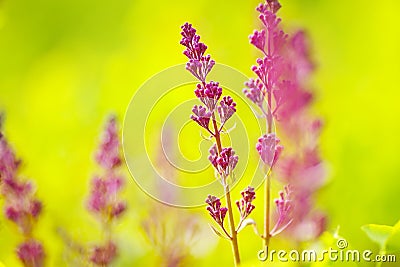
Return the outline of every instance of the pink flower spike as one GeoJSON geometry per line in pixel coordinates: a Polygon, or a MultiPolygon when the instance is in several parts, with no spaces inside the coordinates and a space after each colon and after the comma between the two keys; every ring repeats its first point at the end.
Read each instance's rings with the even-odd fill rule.
{"type": "Polygon", "coordinates": [[[31,240],[21,244],[17,249],[17,254],[20,260],[23,262],[24,266],[29,267],[39,267],[43,266],[45,254],[42,246],[41,243],[37,242],[38,241],[31,240]]]}
{"type": "Polygon", "coordinates": [[[283,146],[279,145],[280,140],[276,137],[274,133],[270,133],[272,134],[267,134],[259,138],[256,148],[260,156],[264,163],[271,167],[275,164],[279,157],[283,149],[283,146]]]}
{"type": "Polygon", "coordinates": [[[202,106],[199,106],[195,105],[192,110],[192,111],[194,114],[195,115],[191,115],[191,119],[197,123],[202,127],[208,130],[209,129],[209,125],[211,114],[211,112],[208,112],[206,108],[202,106]]]}
{"type": "Polygon", "coordinates": [[[221,207],[221,204],[220,199],[214,196],[210,195],[209,194],[207,198],[205,201],[208,205],[207,209],[212,218],[221,226],[223,226],[224,219],[228,210],[226,207],[221,207]]]}

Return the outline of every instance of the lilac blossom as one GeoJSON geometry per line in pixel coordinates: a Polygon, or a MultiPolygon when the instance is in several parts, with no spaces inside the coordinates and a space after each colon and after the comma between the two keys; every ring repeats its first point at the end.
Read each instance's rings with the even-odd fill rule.
{"type": "Polygon", "coordinates": [[[246,189],[241,192],[242,197],[240,200],[236,201],[236,204],[238,208],[240,213],[241,219],[242,220],[246,219],[255,208],[255,207],[252,203],[252,202],[255,198],[255,192],[253,187],[248,186],[246,189]]]}
{"type": "Polygon", "coordinates": [[[277,221],[274,227],[270,232],[270,236],[274,236],[278,234],[287,228],[291,223],[293,219],[291,215],[292,209],[293,209],[291,197],[291,190],[289,186],[286,186],[283,192],[282,190],[279,194],[280,198],[276,199],[275,200],[276,208],[277,206],[278,217],[277,221]]]}
{"type": "Polygon", "coordinates": [[[229,210],[225,207],[221,207],[221,203],[219,198],[215,197],[216,196],[209,195],[205,201],[207,204],[208,205],[207,210],[208,210],[210,215],[216,222],[218,224],[222,226],[227,212],[229,210]]]}
{"type": "Polygon", "coordinates": [[[44,261],[45,255],[42,244],[40,242],[33,240],[29,240],[19,245],[17,249],[17,254],[19,258],[25,266],[34,267],[44,266],[44,261]]]}
{"type": "Polygon", "coordinates": [[[126,202],[122,200],[118,196],[124,185],[124,179],[119,173],[118,167],[121,166],[122,160],[120,154],[120,145],[117,122],[115,117],[112,117],[107,121],[105,129],[101,137],[100,145],[95,157],[96,161],[103,170],[103,174],[94,176],[91,183],[90,190],[90,195],[88,201],[88,210],[94,214],[101,224],[103,229],[106,229],[106,233],[107,239],[103,245],[95,245],[90,251],[89,260],[93,263],[100,266],[107,266],[115,259],[118,250],[116,244],[111,240],[112,231],[111,222],[121,216],[126,211],[126,202]]]}
{"type": "Polygon", "coordinates": [[[277,161],[283,149],[283,147],[279,144],[280,140],[276,137],[274,133],[270,133],[272,134],[267,134],[259,138],[257,143],[256,148],[263,162],[270,167],[272,167],[277,161]]]}
{"type": "Polygon", "coordinates": [[[312,194],[324,184],[324,175],[321,160],[318,154],[318,138],[321,124],[309,115],[308,110],[313,98],[312,93],[307,90],[309,76],[314,69],[314,65],[311,61],[306,35],[302,30],[290,36],[283,31],[281,25],[281,20],[276,13],[282,7],[277,0],[267,0],[264,4],[260,4],[257,8],[263,29],[254,31],[250,38],[250,43],[263,53],[252,68],[257,78],[246,82],[244,92],[245,96],[260,108],[267,122],[267,134],[260,138],[256,147],[262,161],[269,169],[265,186],[266,198],[269,198],[271,170],[273,166],[279,175],[281,181],[290,184],[290,194],[287,186],[277,201],[278,218],[274,228],[270,229],[269,216],[269,199],[265,208],[264,238],[267,245],[270,235],[275,235],[286,228],[292,237],[300,241],[308,240],[298,233],[304,230],[303,224],[314,225],[313,235],[305,234],[309,237],[315,238],[323,232],[325,220],[320,212],[312,213],[313,202],[312,194]],[[280,135],[284,135],[287,145],[293,145],[294,149],[290,149],[285,155],[281,155],[282,148],[279,144],[279,139],[272,132],[272,122],[273,118],[280,130],[280,135]]]}
{"type": "MultiPolygon", "coordinates": [[[[216,62],[208,55],[204,55],[207,49],[205,44],[200,42],[200,38],[191,24],[186,23],[182,27],[182,39],[180,43],[187,48],[183,53],[190,59],[185,68],[199,81],[194,91],[195,95],[205,106],[195,105],[192,110],[193,114],[190,118],[209,132],[215,141],[214,145],[210,149],[208,158],[215,170],[216,175],[224,187],[226,203],[226,207],[222,207],[220,199],[210,194],[206,200],[207,208],[210,215],[223,231],[224,235],[220,233],[213,227],[214,232],[229,239],[232,245],[235,265],[240,265],[240,258],[237,239],[237,232],[235,225],[230,194],[230,186],[228,182],[228,176],[233,180],[234,170],[238,162],[238,157],[232,147],[223,147],[221,140],[221,136],[223,128],[226,122],[233,117],[236,111],[236,104],[231,96],[222,96],[222,88],[218,82],[213,81],[207,82],[206,77],[216,62]],[[230,228],[230,233],[224,228],[224,220],[227,215],[230,228]],[[219,121],[216,120],[218,115],[219,121]]],[[[244,212],[251,212],[250,208],[244,212]]]]}
{"type": "Polygon", "coordinates": [[[25,180],[20,177],[18,172],[21,165],[19,159],[17,159],[14,152],[3,135],[0,132],[0,191],[4,199],[4,209],[5,217],[16,225],[23,236],[24,241],[19,245],[16,251],[19,258],[25,267],[39,267],[43,266],[45,257],[44,249],[41,243],[33,238],[33,232],[37,221],[42,211],[42,203],[36,197],[34,187],[31,181],[25,180]]]}

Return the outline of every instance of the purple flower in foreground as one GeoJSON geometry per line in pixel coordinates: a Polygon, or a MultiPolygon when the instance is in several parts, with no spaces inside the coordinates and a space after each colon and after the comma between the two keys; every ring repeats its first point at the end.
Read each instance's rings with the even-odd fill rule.
{"type": "Polygon", "coordinates": [[[274,135],[276,134],[270,133],[272,134],[267,134],[259,138],[256,148],[260,156],[264,163],[271,167],[275,164],[279,157],[283,149],[283,147],[279,144],[280,140],[274,135]]]}
{"type": "Polygon", "coordinates": [[[225,148],[223,148],[219,156],[218,153],[217,149],[215,145],[214,145],[209,149],[210,154],[208,158],[223,180],[225,183],[225,179],[230,175],[231,175],[237,164],[238,160],[238,156],[234,154],[236,153],[235,152],[231,147],[225,148]]]}
{"type": "Polygon", "coordinates": [[[212,115],[211,113],[207,111],[207,109],[202,106],[199,106],[195,105],[192,110],[192,111],[194,114],[195,115],[191,115],[191,119],[197,123],[202,127],[206,129],[209,129],[209,124],[211,115],[212,115]]]}
{"type": "Polygon", "coordinates": [[[255,198],[255,192],[253,187],[248,186],[246,189],[241,192],[242,197],[240,200],[236,201],[236,204],[239,210],[241,217],[242,220],[248,217],[250,214],[255,208],[255,207],[252,203],[252,202],[255,198]]]}
{"type": "Polygon", "coordinates": [[[208,205],[207,209],[212,218],[220,225],[222,226],[224,221],[224,219],[228,210],[226,207],[221,207],[221,204],[220,199],[214,196],[210,195],[209,194],[207,198],[205,201],[208,205]]]}
{"type": "Polygon", "coordinates": [[[42,245],[38,242],[34,240],[30,240],[23,243],[17,248],[17,254],[20,260],[23,262],[24,266],[29,267],[36,267],[43,266],[45,255],[42,245]]]}
{"type": "Polygon", "coordinates": [[[197,85],[197,89],[194,91],[196,96],[197,97],[204,103],[210,112],[214,112],[216,105],[222,94],[222,88],[220,87],[218,82],[215,82],[211,81],[211,82],[204,84],[199,84],[197,85]]]}
{"type": "Polygon", "coordinates": [[[221,125],[225,124],[225,122],[231,118],[236,111],[236,104],[230,96],[224,96],[217,109],[221,120],[221,125]]]}

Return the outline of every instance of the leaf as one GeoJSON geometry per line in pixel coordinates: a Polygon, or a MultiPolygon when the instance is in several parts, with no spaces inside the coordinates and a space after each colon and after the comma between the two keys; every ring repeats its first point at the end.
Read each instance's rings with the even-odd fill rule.
{"type": "Polygon", "coordinates": [[[209,224],[210,227],[214,233],[218,236],[222,238],[228,239],[229,241],[229,238],[225,235],[224,235],[216,229],[213,225],[209,224]]]}
{"type": "Polygon", "coordinates": [[[369,224],[370,225],[365,225],[361,227],[361,228],[373,242],[375,242],[379,245],[381,249],[385,249],[386,243],[388,239],[391,235],[394,229],[394,227],[385,225],[369,224]]]}
{"type": "Polygon", "coordinates": [[[400,250],[400,219],[395,226],[394,225],[392,233],[390,236],[387,241],[386,246],[387,251],[392,253],[395,252],[399,252],[400,250]]]}
{"type": "Polygon", "coordinates": [[[237,230],[237,234],[238,233],[243,230],[246,226],[252,225],[253,227],[253,229],[256,235],[260,236],[259,232],[258,231],[256,226],[256,222],[253,219],[249,218],[244,220],[243,220],[240,226],[237,230]]]}

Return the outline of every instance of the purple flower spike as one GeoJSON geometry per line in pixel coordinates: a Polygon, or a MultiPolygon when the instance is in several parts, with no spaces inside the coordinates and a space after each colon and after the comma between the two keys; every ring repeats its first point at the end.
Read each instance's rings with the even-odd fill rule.
{"type": "Polygon", "coordinates": [[[222,126],[227,120],[231,118],[236,111],[236,104],[230,96],[225,96],[220,103],[220,106],[218,106],[218,111],[221,121],[222,126]]]}
{"type": "Polygon", "coordinates": [[[220,199],[214,196],[210,195],[208,195],[207,199],[204,201],[209,205],[207,208],[208,211],[211,216],[219,225],[223,226],[224,219],[228,210],[226,207],[221,207],[221,204],[220,199]]]}
{"type": "Polygon", "coordinates": [[[17,254],[20,260],[23,262],[24,266],[29,267],[38,267],[43,266],[45,254],[42,246],[41,243],[40,243],[36,241],[32,240],[21,244],[17,249],[17,254]]]}
{"type": "Polygon", "coordinates": [[[236,201],[236,204],[239,210],[241,216],[241,220],[243,220],[249,216],[251,212],[255,209],[255,207],[252,203],[252,202],[255,198],[255,192],[253,187],[248,186],[246,189],[241,192],[242,197],[240,200],[236,201]]]}
{"type": "Polygon", "coordinates": [[[199,106],[195,105],[192,110],[192,111],[194,114],[195,115],[191,115],[191,119],[197,123],[202,127],[206,129],[209,129],[209,125],[211,114],[212,113],[208,112],[206,108],[202,106],[199,106]]]}
{"type": "Polygon", "coordinates": [[[267,134],[259,138],[256,148],[260,156],[264,163],[271,167],[275,164],[279,157],[283,149],[283,146],[279,145],[280,140],[273,133],[271,134],[267,134]]]}
{"type": "Polygon", "coordinates": [[[204,83],[208,74],[211,70],[214,65],[215,65],[215,61],[211,59],[210,55],[204,56],[204,54],[207,50],[207,46],[203,43],[199,42],[200,36],[196,35],[196,31],[191,24],[186,23],[186,24],[182,26],[182,33],[181,31],[182,39],[180,44],[186,47],[186,49],[183,53],[189,58],[189,62],[187,63],[186,68],[189,71],[198,79],[204,83]]]}

